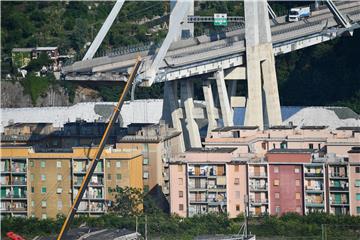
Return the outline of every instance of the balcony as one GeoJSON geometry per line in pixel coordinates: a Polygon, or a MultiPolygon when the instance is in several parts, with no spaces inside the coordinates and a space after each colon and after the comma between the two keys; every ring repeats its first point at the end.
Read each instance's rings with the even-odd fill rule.
{"type": "Polygon", "coordinates": [[[330,176],[330,178],[337,179],[347,179],[348,177],[344,172],[343,174],[337,173],[331,173],[330,176]]]}
{"type": "Polygon", "coordinates": [[[350,205],[349,204],[349,202],[347,201],[330,201],[330,205],[346,206],[350,205]]]}
{"type": "Polygon", "coordinates": [[[324,207],[324,203],[322,202],[317,202],[313,201],[315,202],[305,202],[305,206],[307,207],[316,208],[322,208],[324,207]]]}
{"type": "Polygon", "coordinates": [[[322,173],[305,173],[305,178],[323,178],[324,176],[324,174],[322,173]]]}
{"type": "Polygon", "coordinates": [[[22,186],[26,186],[27,184],[26,180],[13,180],[12,183],[12,185],[22,186]]]}
{"type": "Polygon", "coordinates": [[[263,173],[258,173],[250,172],[249,174],[249,178],[267,178],[267,174],[265,172],[263,173]]]}
{"type": "Polygon", "coordinates": [[[252,199],[251,197],[250,202],[250,204],[254,206],[265,205],[269,204],[268,203],[268,200],[266,199],[252,199]]]}
{"type": "Polygon", "coordinates": [[[330,191],[339,192],[348,192],[349,190],[350,189],[346,186],[342,187],[338,186],[330,186],[330,191]]]}
{"type": "Polygon", "coordinates": [[[262,184],[264,185],[250,185],[250,187],[249,185],[250,191],[267,191],[267,184],[262,184]]]}

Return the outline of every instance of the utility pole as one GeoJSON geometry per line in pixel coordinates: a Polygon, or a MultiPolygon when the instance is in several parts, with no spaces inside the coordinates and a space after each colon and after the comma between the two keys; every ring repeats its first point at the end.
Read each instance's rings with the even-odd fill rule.
{"type": "Polygon", "coordinates": [[[144,232],[145,236],[145,240],[148,240],[147,235],[148,235],[147,232],[147,215],[145,215],[145,234],[144,232]]]}
{"type": "Polygon", "coordinates": [[[138,233],[138,219],[137,215],[135,219],[136,223],[135,222],[136,225],[136,233],[138,233]]]}
{"type": "Polygon", "coordinates": [[[248,204],[249,202],[248,195],[245,195],[244,197],[245,213],[245,224],[244,228],[245,232],[244,230],[245,235],[245,239],[247,239],[248,235],[248,211],[249,213],[248,204]]]}

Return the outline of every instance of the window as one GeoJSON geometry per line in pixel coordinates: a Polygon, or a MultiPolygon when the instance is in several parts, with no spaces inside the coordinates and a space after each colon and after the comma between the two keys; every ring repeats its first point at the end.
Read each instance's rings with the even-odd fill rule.
{"type": "Polygon", "coordinates": [[[31,192],[34,193],[34,187],[31,187],[31,192]]]}
{"type": "Polygon", "coordinates": [[[56,164],[57,168],[61,168],[62,164],[61,165],[61,161],[57,161],[57,166],[56,164]]]}
{"type": "Polygon", "coordinates": [[[360,180],[356,180],[355,183],[355,187],[360,187],[360,180]]]}
{"type": "Polygon", "coordinates": [[[58,210],[62,210],[62,201],[60,200],[58,200],[57,208],[58,210]]]}
{"type": "Polygon", "coordinates": [[[184,205],[183,204],[179,204],[179,211],[183,211],[184,209],[184,205]]]}
{"type": "Polygon", "coordinates": [[[235,172],[239,172],[239,165],[235,165],[235,172]]]}
{"type": "Polygon", "coordinates": [[[357,193],[356,196],[356,200],[359,201],[360,201],[360,193],[357,193]]]}
{"type": "Polygon", "coordinates": [[[57,194],[61,194],[62,192],[62,188],[57,188],[57,194]]]}
{"type": "Polygon", "coordinates": [[[179,198],[183,198],[183,191],[179,191],[179,198]]]}
{"type": "Polygon", "coordinates": [[[116,168],[120,168],[121,166],[121,162],[120,161],[116,161],[116,168]]]}
{"type": "Polygon", "coordinates": [[[146,179],[150,178],[149,177],[149,173],[148,172],[144,172],[143,174],[143,178],[146,179]]]}
{"type": "Polygon", "coordinates": [[[360,214],[360,207],[357,207],[357,214],[360,214]]]}
{"type": "Polygon", "coordinates": [[[234,180],[234,184],[237,185],[239,185],[239,178],[235,178],[234,180]]]}
{"type": "Polygon", "coordinates": [[[149,186],[148,185],[144,185],[144,191],[145,193],[149,192],[149,186]]]}
{"type": "Polygon", "coordinates": [[[276,206],[275,208],[275,212],[279,214],[280,212],[280,206],[276,206]]]}
{"type": "Polygon", "coordinates": [[[59,174],[57,176],[57,181],[62,181],[62,176],[63,175],[59,174]]]}
{"type": "Polygon", "coordinates": [[[295,173],[300,173],[300,169],[296,167],[294,170],[295,173]]]}
{"type": "Polygon", "coordinates": [[[116,180],[121,180],[122,177],[121,174],[116,174],[116,180]]]}
{"type": "Polygon", "coordinates": [[[46,187],[42,187],[41,190],[42,195],[43,194],[46,193],[46,187]]]}
{"type": "Polygon", "coordinates": [[[355,171],[356,173],[360,173],[360,167],[355,167],[355,171]]]}
{"type": "Polygon", "coordinates": [[[274,167],[274,173],[279,173],[279,167],[274,167]]]}
{"type": "Polygon", "coordinates": [[[179,185],[183,185],[183,178],[178,178],[178,183],[179,185]]]}
{"type": "Polygon", "coordinates": [[[45,161],[41,161],[40,166],[42,167],[40,168],[45,168],[46,164],[45,161]]]}
{"type": "Polygon", "coordinates": [[[240,205],[236,205],[236,211],[240,211],[240,205]]]}
{"type": "Polygon", "coordinates": [[[183,170],[183,166],[182,165],[178,165],[178,172],[182,172],[183,170]]]}
{"type": "Polygon", "coordinates": [[[321,148],[321,144],[318,144],[318,150],[322,149],[321,148]]]}
{"type": "Polygon", "coordinates": [[[275,186],[279,186],[279,181],[280,180],[276,179],[275,178],[273,186],[274,185],[275,186]]]}
{"type": "Polygon", "coordinates": [[[296,200],[300,200],[301,196],[299,192],[298,192],[295,194],[296,200]]]}
{"type": "Polygon", "coordinates": [[[46,181],[46,175],[42,174],[41,177],[41,181],[46,181]]]}
{"type": "Polygon", "coordinates": [[[261,146],[262,144],[262,149],[265,150],[266,150],[266,142],[262,142],[261,146]]]}
{"type": "Polygon", "coordinates": [[[34,161],[32,159],[30,162],[30,166],[33,167],[34,167],[34,161]]]}
{"type": "Polygon", "coordinates": [[[42,214],[42,219],[47,219],[47,215],[46,214],[42,214]]]}
{"type": "Polygon", "coordinates": [[[295,183],[297,187],[300,186],[300,180],[298,179],[297,178],[295,183]]]}
{"type": "Polygon", "coordinates": [[[280,193],[275,193],[275,199],[280,199],[280,193]]]}
{"type": "Polygon", "coordinates": [[[34,207],[35,205],[35,201],[32,200],[31,202],[31,206],[34,207]]]}
{"type": "Polygon", "coordinates": [[[287,142],[283,141],[285,142],[281,142],[280,145],[281,150],[282,149],[286,149],[287,147],[287,142]]]}
{"type": "Polygon", "coordinates": [[[107,168],[110,168],[111,167],[109,159],[108,161],[106,161],[107,168]]]}
{"type": "Polygon", "coordinates": [[[31,174],[30,177],[31,181],[34,181],[34,174],[31,174]]]}
{"type": "Polygon", "coordinates": [[[149,159],[148,158],[144,158],[143,161],[143,165],[148,165],[149,163],[149,159]]]}
{"type": "Polygon", "coordinates": [[[309,145],[309,149],[313,149],[314,148],[313,144],[309,144],[308,147],[309,145]]]}
{"type": "Polygon", "coordinates": [[[47,205],[46,201],[41,201],[41,207],[46,207],[47,205]]]}
{"type": "Polygon", "coordinates": [[[112,188],[110,187],[108,187],[108,193],[111,193],[112,192],[112,188]]]}
{"type": "Polygon", "coordinates": [[[236,199],[240,199],[240,191],[235,191],[235,197],[236,199]]]}
{"type": "Polygon", "coordinates": [[[111,180],[111,174],[108,174],[108,180],[111,180]]]}

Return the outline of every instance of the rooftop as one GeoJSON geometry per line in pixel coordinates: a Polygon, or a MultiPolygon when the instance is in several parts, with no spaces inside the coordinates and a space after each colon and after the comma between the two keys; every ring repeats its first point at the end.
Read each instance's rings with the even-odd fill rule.
{"type": "Polygon", "coordinates": [[[188,150],[185,152],[196,153],[230,153],[234,152],[237,148],[192,148],[188,150]]]}
{"type": "Polygon", "coordinates": [[[303,126],[299,129],[306,130],[320,130],[328,128],[329,127],[324,125],[322,126],[304,126],[306,125],[303,126]]]}
{"type": "Polygon", "coordinates": [[[13,47],[12,52],[30,52],[35,48],[14,48],[13,47]]]}
{"type": "Polygon", "coordinates": [[[225,132],[233,130],[255,130],[259,128],[258,126],[231,126],[229,127],[220,127],[212,130],[212,132],[225,132]]]}
{"type": "Polygon", "coordinates": [[[317,150],[313,149],[273,149],[269,151],[267,152],[269,153],[313,153],[317,150]]]}
{"type": "Polygon", "coordinates": [[[293,125],[275,125],[277,126],[272,126],[268,128],[270,129],[279,130],[294,129],[297,127],[293,125]]]}
{"type": "Polygon", "coordinates": [[[352,126],[345,126],[343,127],[339,127],[335,129],[338,130],[347,130],[356,131],[360,131],[360,127],[352,126]]]}

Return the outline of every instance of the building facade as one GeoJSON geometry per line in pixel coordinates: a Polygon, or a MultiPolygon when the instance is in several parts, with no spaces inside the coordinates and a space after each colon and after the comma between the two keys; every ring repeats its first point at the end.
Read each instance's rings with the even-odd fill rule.
{"type": "MultiPolygon", "coordinates": [[[[12,146],[8,147],[1,147],[1,216],[5,215],[43,218],[55,218],[57,214],[67,214],[68,211],[77,193],[90,161],[94,155],[97,147],[90,148],[86,147],[76,147],[69,149],[59,149],[55,150],[45,149],[36,151],[31,147],[16,147],[12,146]]],[[[142,164],[143,158],[140,151],[121,149],[117,149],[110,147],[106,147],[98,164],[83,198],[78,210],[78,214],[97,215],[107,212],[112,200],[114,200],[114,195],[109,191],[117,186],[123,187],[126,186],[142,189],[143,185],[142,180],[142,164]]]]}

